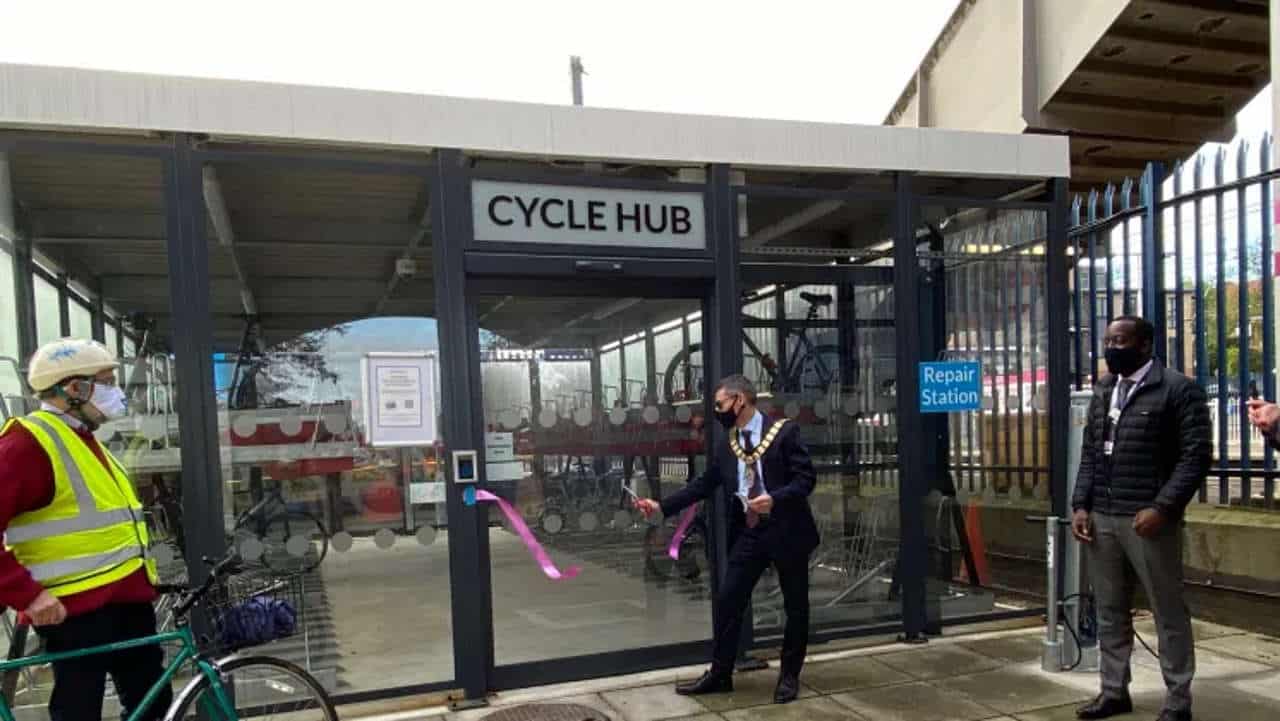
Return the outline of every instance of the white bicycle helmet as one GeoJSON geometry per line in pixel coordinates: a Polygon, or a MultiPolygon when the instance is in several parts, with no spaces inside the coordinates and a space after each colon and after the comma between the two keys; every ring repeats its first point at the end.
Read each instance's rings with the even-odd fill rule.
{"type": "Polygon", "coordinates": [[[28,369],[28,383],[35,392],[40,393],[71,377],[91,377],[105,370],[114,369],[120,365],[115,356],[105,345],[93,340],[64,338],[43,345],[32,356],[28,369]]]}

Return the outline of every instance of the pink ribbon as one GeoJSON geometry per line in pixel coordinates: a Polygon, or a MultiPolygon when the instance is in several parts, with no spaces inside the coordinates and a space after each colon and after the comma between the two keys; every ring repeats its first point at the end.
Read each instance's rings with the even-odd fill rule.
{"type": "Polygon", "coordinates": [[[554,564],[546,552],[525,523],[519,512],[503,499],[487,491],[476,489],[475,496],[476,501],[487,501],[496,503],[507,518],[526,547],[538,563],[545,575],[554,580],[562,580],[571,579],[579,575],[582,567],[576,566],[570,567],[562,572],[554,564]]]}
{"type": "Polygon", "coordinates": [[[697,509],[697,503],[686,508],[682,513],[680,517],[675,531],[668,549],[668,554],[672,560],[679,560],[679,547],[695,517],[697,509]]]}

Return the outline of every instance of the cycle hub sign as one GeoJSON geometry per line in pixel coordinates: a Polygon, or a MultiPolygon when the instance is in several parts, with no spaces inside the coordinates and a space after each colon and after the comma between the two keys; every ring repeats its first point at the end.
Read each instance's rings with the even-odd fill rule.
{"type": "Polygon", "coordinates": [[[680,192],[475,180],[472,184],[472,214],[474,238],[478,241],[551,244],[617,246],[699,250],[706,248],[706,225],[703,193],[699,192],[680,192]]]}
{"type": "Polygon", "coordinates": [[[919,400],[921,413],[945,413],[977,410],[981,407],[982,379],[980,363],[975,361],[947,361],[943,362],[923,362],[919,364],[919,400]]]}

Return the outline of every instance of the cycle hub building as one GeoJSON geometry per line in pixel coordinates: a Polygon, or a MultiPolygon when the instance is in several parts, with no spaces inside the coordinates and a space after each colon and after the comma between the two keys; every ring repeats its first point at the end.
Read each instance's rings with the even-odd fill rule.
{"type": "MultiPolygon", "coordinates": [[[[706,420],[715,379],[741,371],[759,386],[762,411],[800,424],[820,475],[812,503],[824,539],[811,571],[814,641],[897,631],[916,637],[968,620],[1041,614],[1043,536],[1022,517],[1064,507],[1068,397],[1067,142],[1065,138],[664,114],[0,64],[0,412],[20,414],[33,403],[21,380],[25,360],[38,344],[67,335],[99,338],[122,355],[131,413],[97,433],[129,469],[148,507],[157,556],[168,578],[202,575],[201,559],[236,547],[271,573],[303,577],[300,633],[271,650],[309,667],[344,703],[411,694],[478,698],[492,690],[698,662],[708,654],[713,596],[727,543],[718,512],[703,513],[673,561],[667,554],[673,522],[649,524],[630,512],[630,494],[659,498],[702,470],[708,444],[726,441],[706,420]],[[463,500],[473,485],[504,498],[560,568],[582,567],[576,579],[549,579],[498,507],[463,500]],[[923,405],[921,363],[978,364],[974,373],[930,373],[928,395],[963,402],[945,412],[923,405]]],[[[782,599],[767,576],[754,599],[747,647],[766,657],[781,633],[782,599]]]]}

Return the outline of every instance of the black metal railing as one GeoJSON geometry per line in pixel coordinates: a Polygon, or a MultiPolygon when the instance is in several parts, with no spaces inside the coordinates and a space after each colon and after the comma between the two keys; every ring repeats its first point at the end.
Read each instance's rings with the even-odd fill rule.
{"type": "Polygon", "coordinates": [[[1076,389],[1088,388],[1103,372],[1102,337],[1109,318],[1135,312],[1157,323],[1156,353],[1167,365],[1194,378],[1208,392],[1214,431],[1214,470],[1198,497],[1201,502],[1274,508],[1276,469],[1273,450],[1248,422],[1246,400],[1254,396],[1276,401],[1275,333],[1277,320],[1273,285],[1277,262],[1271,241],[1276,216],[1271,189],[1280,172],[1272,169],[1272,139],[1268,134],[1256,148],[1243,141],[1231,150],[1206,151],[1171,168],[1151,162],[1140,177],[1075,198],[1069,234],[1071,255],[1073,378],[1076,389]]]}

